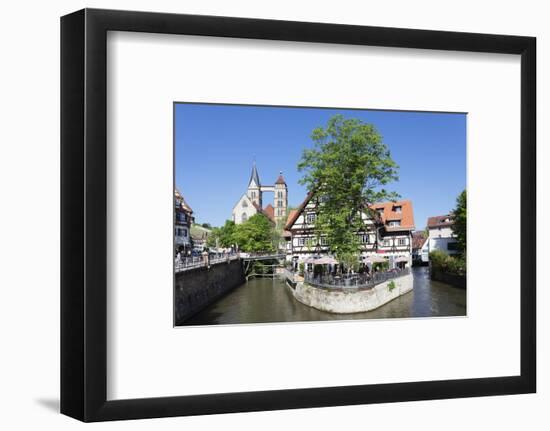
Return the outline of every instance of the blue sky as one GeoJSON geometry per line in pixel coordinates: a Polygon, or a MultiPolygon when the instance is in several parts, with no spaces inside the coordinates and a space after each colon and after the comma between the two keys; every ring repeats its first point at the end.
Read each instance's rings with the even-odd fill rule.
{"type": "MultiPolygon", "coordinates": [[[[454,207],[457,195],[466,187],[466,114],[364,110],[270,107],[227,105],[181,104],[175,106],[175,183],[193,210],[198,223],[208,222],[215,226],[222,225],[226,219],[230,219],[233,206],[246,190],[252,165],[255,158],[262,185],[272,185],[281,170],[289,188],[289,205],[298,206],[306,196],[306,189],[297,183],[301,175],[296,168],[304,148],[313,146],[310,136],[313,129],[325,125],[330,117],[338,113],[348,117],[353,117],[375,125],[399,167],[399,180],[387,187],[413,202],[416,230],[424,229],[428,216],[446,214],[454,207]]],[[[264,193],[264,206],[273,201],[273,193],[264,193]]]]}

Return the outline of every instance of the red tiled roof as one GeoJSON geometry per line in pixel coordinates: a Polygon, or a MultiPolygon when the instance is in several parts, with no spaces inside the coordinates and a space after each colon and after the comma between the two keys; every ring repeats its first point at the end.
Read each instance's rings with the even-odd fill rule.
{"type": "Polygon", "coordinates": [[[264,214],[270,218],[270,219],[274,220],[274,209],[272,205],[270,204],[268,204],[263,210],[264,214]]]}
{"type": "Polygon", "coordinates": [[[258,212],[259,213],[265,216],[273,223],[275,223],[274,219],[267,214],[265,210],[260,207],[256,202],[252,201],[253,206],[255,207],[258,212]]]}
{"type": "Polygon", "coordinates": [[[454,222],[451,215],[447,214],[449,215],[445,215],[429,217],[427,223],[428,228],[432,228],[445,227],[451,226],[455,223],[454,222]]]}
{"type": "Polygon", "coordinates": [[[291,210],[287,219],[287,222],[285,228],[287,231],[292,226],[301,213],[312,197],[313,197],[314,193],[310,191],[304,200],[296,210],[291,210]]]}
{"type": "Polygon", "coordinates": [[[412,201],[408,200],[401,200],[397,201],[376,203],[371,205],[370,208],[378,212],[378,210],[383,210],[380,214],[383,223],[385,224],[390,221],[400,221],[401,225],[398,227],[391,227],[387,226],[387,230],[415,229],[412,201]],[[396,207],[401,207],[401,212],[394,211],[396,207]]]}
{"type": "Polygon", "coordinates": [[[422,231],[417,231],[412,234],[412,248],[414,249],[418,249],[422,248],[427,238],[426,232],[422,231]]]}

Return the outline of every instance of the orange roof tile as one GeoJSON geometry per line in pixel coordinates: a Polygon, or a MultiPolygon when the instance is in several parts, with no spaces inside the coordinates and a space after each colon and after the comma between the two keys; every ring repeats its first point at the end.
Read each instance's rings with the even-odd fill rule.
{"type": "Polygon", "coordinates": [[[263,211],[270,219],[274,220],[274,209],[272,205],[270,204],[268,204],[263,210],[263,211]]]}
{"type": "Polygon", "coordinates": [[[380,214],[383,223],[385,224],[390,221],[400,221],[401,225],[398,227],[388,227],[393,230],[406,229],[414,229],[415,226],[414,221],[413,208],[411,200],[401,200],[397,201],[376,203],[369,206],[370,208],[377,211],[382,210],[380,214]],[[401,207],[401,212],[396,211],[394,207],[401,207]]]}

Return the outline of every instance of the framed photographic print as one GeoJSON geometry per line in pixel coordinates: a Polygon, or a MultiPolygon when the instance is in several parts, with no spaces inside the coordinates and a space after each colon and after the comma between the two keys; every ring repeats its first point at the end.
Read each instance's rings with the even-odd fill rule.
{"type": "Polygon", "coordinates": [[[536,226],[535,222],[536,134],[536,39],[525,37],[205,16],[85,9],[61,18],[61,412],[84,421],[98,421],[527,393],[536,390],[536,226]]]}

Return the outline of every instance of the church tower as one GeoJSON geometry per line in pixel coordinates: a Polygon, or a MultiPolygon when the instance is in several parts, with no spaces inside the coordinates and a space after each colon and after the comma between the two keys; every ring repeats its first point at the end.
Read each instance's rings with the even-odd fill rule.
{"type": "Polygon", "coordinates": [[[250,200],[261,208],[262,208],[262,193],[260,179],[256,167],[256,163],[254,162],[249,182],[247,191],[247,195],[250,200]]]}
{"type": "Polygon", "coordinates": [[[277,224],[278,225],[284,224],[286,221],[288,202],[288,190],[286,182],[283,176],[281,171],[280,174],[275,183],[274,190],[274,217],[277,224]]]}

